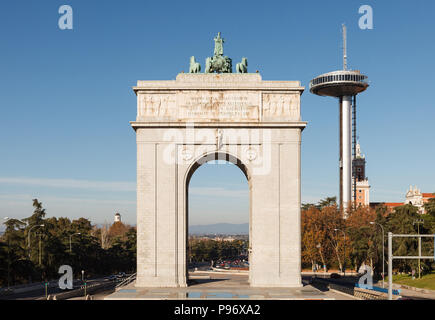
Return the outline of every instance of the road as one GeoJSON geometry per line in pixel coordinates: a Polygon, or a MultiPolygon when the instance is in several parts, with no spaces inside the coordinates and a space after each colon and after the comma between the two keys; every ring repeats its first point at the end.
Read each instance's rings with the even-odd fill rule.
{"type": "MultiPolygon", "coordinates": [[[[46,295],[44,287],[39,289],[34,290],[27,292],[17,293],[10,295],[4,296],[0,296],[0,300],[38,300],[45,299],[46,295]]],[[[95,279],[90,279],[86,280],[87,285],[103,283],[109,281],[105,278],[97,278],[95,279]]],[[[58,293],[66,292],[62,290],[57,286],[53,287],[48,287],[48,294],[51,295],[58,293]]],[[[81,280],[75,280],[73,287],[75,289],[79,289],[83,284],[81,280]]]]}

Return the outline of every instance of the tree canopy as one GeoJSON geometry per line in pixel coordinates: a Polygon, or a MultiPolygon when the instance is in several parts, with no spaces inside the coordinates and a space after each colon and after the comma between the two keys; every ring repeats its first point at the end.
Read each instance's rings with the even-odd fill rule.
{"type": "Polygon", "coordinates": [[[89,277],[120,272],[134,272],[136,268],[136,229],[118,222],[109,229],[113,231],[103,244],[102,229],[93,225],[88,219],[80,218],[72,221],[64,217],[58,218],[54,217],[46,218],[46,212],[41,202],[34,198],[33,203],[34,210],[31,216],[21,220],[15,219],[6,220],[6,229],[0,240],[0,286],[6,285],[9,277],[9,285],[25,283],[32,281],[43,281],[59,278],[58,271],[60,266],[66,264],[71,266],[76,277],[80,277],[81,270],[85,270],[85,274],[89,277]]]}
{"type": "MultiPolygon", "coordinates": [[[[435,234],[435,199],[431,199],[425,206],[428,214],[422,215],[418,213],[418,208],[411,205],[406,205],[396,208],[391,214],[384,205],[375,209],[362,206],[349,209],[347,213],[347,219],[343,219],[343,214],[336,205],[335,198],[327,198],[314,205],[305,205],[302,209],[302,261],[303,267],[313,267],[318,264],[327,268],[336,268],[343,270],[344,264],[349,268],[358,271],[362,264],[370,265],[378,275],[382,270],[382,250],[384,245],[385,253],[385,259],[387,259],[387,233],[391,232],[395,234],[435,234]],[[384,239],[382,235],[382,230],[381,225],[384,230],[384,239]]],[[[393,255],[417,255],[418,238],[395,238],[393,244],[393,255]]],[[[417,268],[417,260],[395,260],[393,267],[400,272],[408,272],[413,269],[417,268]]],[[[422,242],[422,250],[428,255],[433,255],[433,238],[422,242]]],[[[429,272],[433,267],[433,261],[421,261],[422,272],[429,272]]]]}

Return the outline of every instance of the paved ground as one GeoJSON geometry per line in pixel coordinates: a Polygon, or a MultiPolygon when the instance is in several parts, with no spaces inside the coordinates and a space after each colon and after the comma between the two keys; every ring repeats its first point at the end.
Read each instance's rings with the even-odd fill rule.
{"type": "Polygon", "coordinates": [[[208,299],[212,300],[225,299],[241,299],[264,300],[268,299],[281,300],[353,300],[352,297],[329,291],[323,292],[309,285],[305,285],[301,288],[253,288],[249,287],[247,274],[236,274],[208,272],[198,272],[191,274],[193,279],[188,288],[138,288],[134,287],[134,283],[104,298],[106,300],[162,300],[208,299]]]}
{"type": "Polygon", "coordinates": [[[400,295],[404,298],[408,298],[414,300],[435,300],[435,293],[433,292],[430,293],[420,292],[412,290],[400,288],[393,285],[393,288],[396,288],[400,290],[400,295]]]}
{"type": "MultiPolygon", "coordinates": [[[[435,291],[431,290],[427,290],[418,288],[415,288],[415,290],[406,289],[399,285],[395,284],[393,284],[393,289],[397,289],[400,290],[400,294],[404,299],[421,300],[435,300],[435,291]]],[[[382,287],[382,283],[381,281],[379,282],[374,284],[375,286],[382,287]]],[[[385,285],[387,288],[388,284],[386,281],[385,285]]]]}
{"type": "MultiPolygon", "coordinates": [[[[104,300],[105,298],[106,297],[115,292],[113,291],[115,290],[108,290],[110,291],[106,291],[95,293],[97,294],[92,295],[92,300],[104,300]]],[[[77,297],[69,299],[67,300],[85,300],[85,299],[84,295],[83,297],[77,297]]]]}

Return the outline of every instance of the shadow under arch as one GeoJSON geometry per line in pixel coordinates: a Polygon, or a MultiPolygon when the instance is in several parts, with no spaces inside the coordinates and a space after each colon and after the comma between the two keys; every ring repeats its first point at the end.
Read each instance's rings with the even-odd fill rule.
{"type": "MultiPolygon", "coordinates": [[[[251,176],[248,168],[239,158],[229,152],[215,151],[213,152],[209,152],[198,157],[194,160],[192,164],[188,167],[185,178],[185,204],[186,214],[185,218],[186,226],[186,242],[185,244],[188,249],[189,229],[189,192],[188,192],[191,179],[196,170],[204,164],[209,162],[218,160],[222,161],[226,161],[235,165],[242,171],[246,178],[248,183],[249,193],[249,240],[248,261],[251,261],[250,257],[251,253],[251,235],[252,225],[251,221],[252,215],[252,201],[251,176]]],[[[186,267],[186,278],[189,283],[189,269],[190,268],[186,267]]],[[[188,254],[186,254],[186,266],[189,266],[188,254]]],[[[249,281],[251,277],[251,266],[249,269],[249,281]]]]}

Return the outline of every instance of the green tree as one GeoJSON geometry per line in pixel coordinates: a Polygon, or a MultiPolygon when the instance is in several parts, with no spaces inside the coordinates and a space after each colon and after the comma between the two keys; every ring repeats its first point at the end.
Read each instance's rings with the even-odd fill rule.
{"type": "MultiPolygon", "coordinates": [[[[7,255],[6,266],[9,270],[9,276],[12,285],[16,282],[20,283],[28,280],[29,276],[33,274],[34,270],[34,266],[28,259],[28,252],[27,248],[26,237],[24,236],[26,228],[26,224],[19,220],[15,219],[9,219],[6,223],[6,229],[3,236],[4,244],[8,250],[7,255]]],[[[2,277],[7,281],[7,273],[2,273],[2,277]]]]}
{"type": "MultiPolygon", "coordinates": [[[[394,234],[417,234],[417,226],[414,221],[421,218],[421,216],[418,212],[418,208],[410,204],[409,204],[395,208],[394,212],[388,216],[388,230],[394,234]]],[[[405,256],[418,255],[417,251],[418,245],[418,238],[407,238],[394,238],[393,245],[393,255],[398,256],[405,256]]],[[[417,260],[395,260],[394,265],[398,270],[400,272],[409,272],[413,269],[417,269],[417,260]]],[[[422,260],[421,262],[424,268],[427,268],[426,262],[422,260]]],[[[420,227],[420,233],[425,233],[424,227],[420,227]]]]}
{"type": "Polygon", "coordinates": [[[58,218],[54,217],[46,218],[46,211],[38,200],[33,199],[33,214],[22,221],[10,218],[6,223],[6,230],[0,241],[0,287],[7,282],[7,270],[10,271],[11,284],[19,284],[34,281],[57,279],[59,266],[66,264],[71,265],[77,278],[81,276],[81,270],[85,270],[86,277],[108,274],[121,271],[130,272],[134,271],[136,267],[136,228],[126,227],[113,239],[113,243],[103,249],[100,241],[101,229],[94,226],[88,219],[80,218],[71,222],[68,218],[58,218]],[[28,247],[28,238],[30,234],[30,251],[28,247]],[[72,250],[70,252],[70,235],[71,237],[72,250]],[[44,227],[35,227],[43,223],[44,227]],[[31,251],[31,259],[28,258],[31,251]]]}
{"type": "Polygon", "coordinates": [[[336,199],[337,201],[337,197],[333,196],[335,197],[328,197],[324,199],[320,200],[317,206],[318,209],[321,210],[326,207],[336,206],[337,204],[336,199]]]}
{"type": "MultiPolygon", "coordinates": [[[[424,204],[424,207],[427,214],[433,217],[435,217],[435,198],[430,198],[428,202],[424,204]]],[[[434,194],[435,196],[435,193],[434,194]]]]}
{"type": "Polygon", "coordinates": [[[424,206],[425,210],[427,214],[425,216],[424,214],[424,219],[425,223],[424,224],[430,231],[430,233],[435,234],[435,198],[431,198],[424,206]]]}

